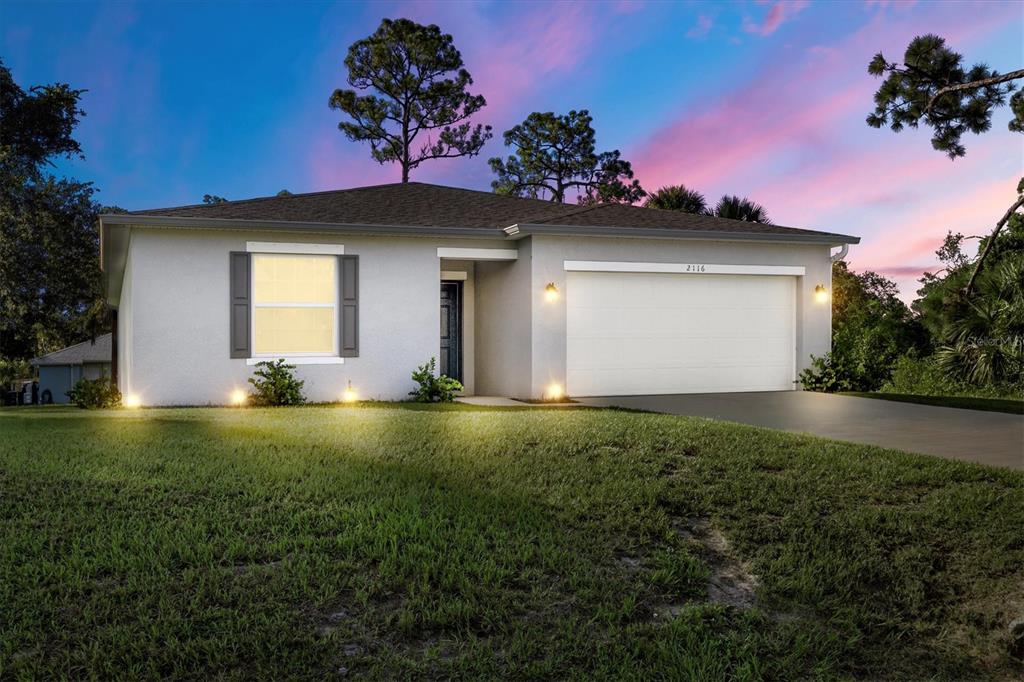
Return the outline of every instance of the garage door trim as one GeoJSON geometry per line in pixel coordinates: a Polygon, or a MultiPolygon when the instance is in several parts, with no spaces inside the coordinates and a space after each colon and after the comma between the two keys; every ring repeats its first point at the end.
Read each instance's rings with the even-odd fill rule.
{"type": "Polygon", "coordinates": [[[718,264],[696,262],[682,263],[634,262],[612,261],[588,261],[566,260],[563,264],[565,272],[621,272],[679,274],[702,274],[804,276],[807,270],[804,266],[756,265],[718,264]]]}

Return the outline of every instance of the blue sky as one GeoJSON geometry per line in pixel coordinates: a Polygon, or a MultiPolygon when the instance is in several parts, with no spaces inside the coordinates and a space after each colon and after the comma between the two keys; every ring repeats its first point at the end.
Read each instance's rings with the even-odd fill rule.
{"type": "Polygon", "coordinates": [[[897,280],[908,300],[947,228],[975,235],[988,230],[1013,199],[1016,180],[1024,171],[1024,137],[1006,132],[1007,111],[998,114],[990,134],[967,138],[968,156],[954,163],[931,149],[927,130],[894,134],[864,125],[876,83],[866,72],[867,60],[879,49],[895,60],[915,34],[936,31],[971,62],[981,60],[1004,72],[1024,65],[1024,3],[801,2],[381,3],[271,2],[165,3],[7,2],[0,6],[0,54],[22,86],[59,81],[89,90],[82,102],[87,114],[78,132],[87,159],[61,164],[59,171],[96,183],[101,201],[134,209],[198,202],[206,192],[236,198],[364,185],[397,180],[398,169],[373,163],[366,147],[349,142],[335,129],[340,116],[326,105],[332,89],[344,85],[343,59],[349,43],[372,32],[383,17],[406,16],[451,32],[489,106],[478,117],[498,133],[478,158],[438,162],[414,172],[412,179],[486,189],[492,177],[485,158],[504,153],[499,134],[533,111],[591,110],[601,149],[619,148],[646,188],[682,181],[714,199],[724,193],[746,194],[765,205],[777,223],[857,234],[865,241],[850,254],[854,267],[875,269],[897,280]]]}

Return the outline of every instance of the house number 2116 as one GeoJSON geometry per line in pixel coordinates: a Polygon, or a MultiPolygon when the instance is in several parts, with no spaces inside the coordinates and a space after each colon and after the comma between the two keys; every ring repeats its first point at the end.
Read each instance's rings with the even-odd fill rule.
{"type": "Polygon", "coordinates": [[[686,267],[686,272],[706,272],[706,265],[702,264],[687,264],[686,267]]]}

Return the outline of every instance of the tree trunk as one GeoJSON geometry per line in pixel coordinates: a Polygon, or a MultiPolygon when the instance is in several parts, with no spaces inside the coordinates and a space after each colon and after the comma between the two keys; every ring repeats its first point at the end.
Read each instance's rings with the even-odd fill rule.
{"type": "Polygon", "coordinates": [[[1021,194],[1013,205],[1009,208],[1001,219],[997,223],[976,263],[973,271],[965,287],[965,294],[970,295],[976,279],[981,269],[982,264],[991,249],[994,242],[1000,231],[1017,209],[1024,205],[1024,194],[1021,194]]]}
{"type": "Polygon", "coordinates": [[[401,165],[402,165],[402,176],[401,183],[409,183],[409,169],[407,161],[403,161],[401,165]]]}

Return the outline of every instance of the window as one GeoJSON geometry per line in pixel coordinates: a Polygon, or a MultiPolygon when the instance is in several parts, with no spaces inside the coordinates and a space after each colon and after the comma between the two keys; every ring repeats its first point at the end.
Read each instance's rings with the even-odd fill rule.
{"type": "Polygon", "coordinates": [[[332,255],[312,255],[253,253],[252,258],[253,286],[252,292],[254,356],[311,356],[338,355],[338,326],[337,303],[338,296],[337,257],[332,255]]]}

